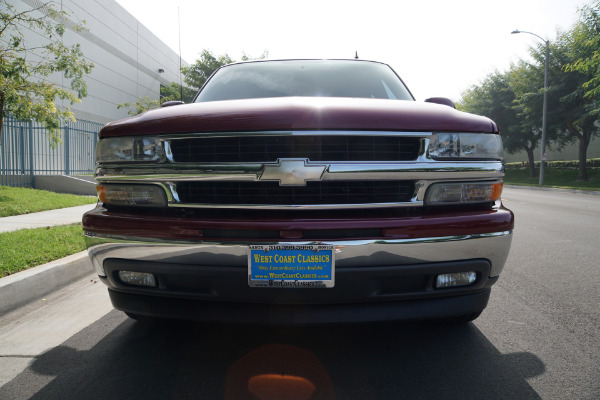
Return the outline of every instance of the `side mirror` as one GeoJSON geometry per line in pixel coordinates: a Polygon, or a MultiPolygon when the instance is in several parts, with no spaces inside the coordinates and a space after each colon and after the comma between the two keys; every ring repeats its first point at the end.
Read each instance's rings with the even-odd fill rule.
{"type": "Polygon", "coordinates": [[[425,102],[432,103],[434,103],[448,106],[454,108],[456,108],[454,102],[451,100],[447,98],[443,97],[433,97],[425,100],[425,102]]]}
{"type": "Polygon", "coordinates": [[[180,101],[168,101],[166,102],[161,104],[160,107],[168,107],[177,105],[184,104],[184,102],[180,101]]]}

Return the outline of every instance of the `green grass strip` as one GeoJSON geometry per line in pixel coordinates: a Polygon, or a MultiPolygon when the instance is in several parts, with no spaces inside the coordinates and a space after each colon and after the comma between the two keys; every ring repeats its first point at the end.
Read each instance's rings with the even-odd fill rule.
{"type": "MultiPolygon", "coordinates": [[[[545,169],[544,180],[544,187],[550,187],[574,189],[585,190],[600,190],[600,170],[596,169],[588,169],[588,175],[590,180],[586,182],[577,182],[578,172],[576,169],[545,169]]],[[[504,179],[505,184],[523,185],[530,186],[538,186],[539,180],[539,174],[534,178],[529,178],[529,169],[507,169],[504,179]]]]}
{"type": "Polygon", "coordinates": [[[42,211],[91,204],[97,201],[95,197],[69,194],[63,194],[42,190],[4,186],[0,186],[0,217],[4,217],[25,214],[42,211]]]}
{"type": "Polygon", "coordinates": [[[86,248],[82,229],[80,224],[33,229],[27,229],[10,232],[0,233],[0,278],[35,266],[44,264],[82,251],[86,248]]]}

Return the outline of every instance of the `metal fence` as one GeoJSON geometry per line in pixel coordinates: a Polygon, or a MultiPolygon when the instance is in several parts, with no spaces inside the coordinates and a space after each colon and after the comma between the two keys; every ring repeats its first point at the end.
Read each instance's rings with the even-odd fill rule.
{"type": "Polygon", "coordinates": [[[0,154],[0,185],[30,187],[34,186],[35,175],[61,175],[92,174],[94,170],[94,159],[98,133],[103,124],[79,120],[74,123],[69,122],[60,127],[61,142],[52,148],[45,128],[42,124],[32,121],[18,120],[10,116],[5,116],[2,131],[0,154]]]}

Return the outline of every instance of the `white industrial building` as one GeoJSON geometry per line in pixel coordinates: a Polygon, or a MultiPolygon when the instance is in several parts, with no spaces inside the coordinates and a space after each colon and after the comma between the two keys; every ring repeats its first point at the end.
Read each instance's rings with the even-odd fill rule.
{"type": "MultiPolygon", "coordinates": [[[[110,121],[127,117],[127,109],[117,109],[117,105],[125,102],[134,103],[139,99],[147,96],[153,99],[159,99],[161,86],[180,81],[180,59],[178,54],[164,43],[114,0],[62,0],[53,2],[57,9],[66,11],[69,15],[63,40],[68,45],[79,43],[86,58],[95,65],[91,73],[85,77],[88,87],[88,96],[80,103],[70,106],[78,119],[105,124],[110,121]],[[77,32],[69,28],[69,22],[80,23],[84,21],[87,31],[77,32]]],[[[46,2],[38,0],[12,0],[13,5],[20,10],[33,9],[43,6],[46,2]]],[[[26,40],[38,41],[43,40],[39,32],[27,31],[26,40]]],[[[63,77],[58,75],[54,78],[58,84],[68,86],[63,77]]]]}

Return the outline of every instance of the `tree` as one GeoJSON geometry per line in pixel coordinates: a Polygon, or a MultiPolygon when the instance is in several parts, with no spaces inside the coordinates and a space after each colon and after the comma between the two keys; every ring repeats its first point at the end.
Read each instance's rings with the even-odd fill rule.
{"type": "MultiPolygon", "coordinates": [[[[534,165],[534,153],[542,136],[544,82],[545,66],[543,61],[533,64],[521,61],[511,67],[508,73],[511,90],[514,94],[513,107],[516,113],[515,124],[520,128],[522,138],[516,139],[523,141],[523,136],[529,137],[529,143],[524,148],[528,156],[528,162],[530,170],[530,177],[536,177],[534,165]]],[[[548,91],[547,128],[547,146],[551,147],[552,140],[556,138],[557,126],[557,119],[559,112],[556,108],[558,103],[557,99],[552,93],[548,91]]],[[[548,82],[554,82],[551,75],[548,82]]],[[[553,146],[559,148],[561,146],[553,146]]]]}
{"type": "MultiPolygon", "coordinates": [[[[600,45],[595,28],[589,25],[582,10],[582,18],[568,32],[560,32],[550,48],[551,69],[557,78],[551,86],[551,91],[559,100],[560,119],[558,123],[560,127],[560,134],[557,141],[562,144],[578,142],[579,154],[578,181],[587,181],[587,150],[592,137],[600,135],[600,125],[598,120],[600,116],[599,101],[598,96],[590,96],[589,92],[596,90],[591,87],[598,78],[598,71],[590,68],[572,68],[581,60],[591,60],[600,49],[600,45]],[[591,44],[596,43],[596,48],[591,44]]],[[[540,48],[533,56],[540,58],[540,48]]]]}
{"type": "Polygon", "coordinates": [[[180,85],[174,82],[166,86],[161,85],[160,90],[161,104],[167,101],[178,100],[183,102],[188,103],[192,101],[197,91],[188,87],[180,85]]]}
{"type": "Polygon", "coordinates": [[[200,54],[200,58],[188,67],[182,68],[185,83],[190,87],[199,90],[214,71],[224,65],[234,62],[234,61],[227,53],[219,56],[214,56],[209,50],[205,49],[200,54]]]}
{"type": "MultiPolygon", "coordinates": [[[[1,7],[0,16],[0,140],[1,138],[3,117],[7,112],[20,119],[32,119],[42,123],[46,127],[51,145],[56,145],[60,140],[59,126],[61,120],[76,120],[70,108],[61,108],[56,105],[56,100],[66,100],[72,105],[87,95],[87,85],[83,78],[92,71],[93,65],[85,59],[79,44],[68,46],[64,44],[62,39],[65,31],[68,13],[57,10],[51,1],[31,10],[19,11],[6,0],[0,0],[1,7]],[[41,32],[48,38],[47,43],[40,45],[28,44],[23,33],[24,28],[41,32]],[[45,79],[54,73],[61,73],[70,83],[70,89],[66,89],[45,79]]],[[[69,24],[69,28],[76,31],[84,30],[83,24],[69,24]]]]}
{"type": "Polygon", "coordinates": [[[581,41],[584,49],[583,54],[576,54],[580,49],[571,49],[573,61],[565,66],[565,71],[570,72],[579,72],[591,76],[591,79],[583,83],[584,97],[592,101],[591,107],[593,112],[600,113],[600,0],[598,0],[591,4],[581,9],[580,14],[582,23],[580,27],[583,37],[581,41]]]}
{"type": "Polygon", "coordinates": [[[509,154],[524,150],[528,156],[530,177],[535,177],[534,152],[541,137],[541,119],[542,98],[540,91],[540,81],[539,72],[523,61],[518,64],[511,66],[508,72],[501,73],[497,71],[487,76],[480,84],[474,86],[463,93],[458,106],[465,111],[487,116],[497,123],[502,134],[504,147],[509,154]]]}

